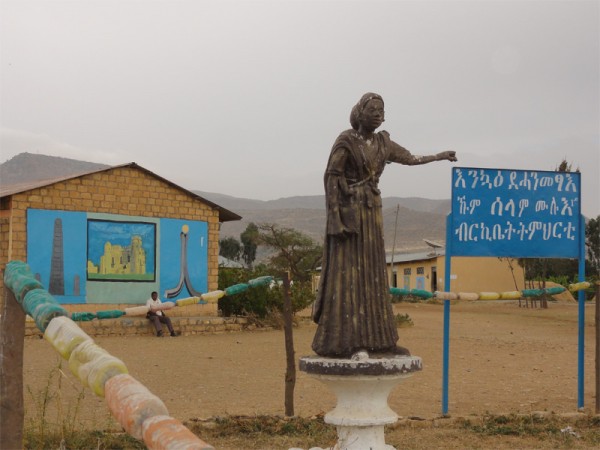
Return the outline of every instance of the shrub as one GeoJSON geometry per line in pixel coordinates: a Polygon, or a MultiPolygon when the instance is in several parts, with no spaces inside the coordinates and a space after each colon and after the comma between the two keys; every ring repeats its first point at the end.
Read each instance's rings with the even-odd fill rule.
{"type": "Polygon", "coordinates": [[[395,315],[395,322],[397,327],[409,327],[414,326],[414,324],[411,317],[407,314],[399,314],[401,313],[395,315]]]}
{"type": "MultiPolygon", "coordinates": [[[[222,297],[218,302],[218,307],[224,317],[239,315],[253,315],[261,319],[266,317],[273,311],[281,311],[283,307],[283,289],[277,281],[273,286],[262,286],[254,287],[235,295],[222,297]]],[[[229,286],[241,283],[245,283],[252,279],[267,275],[272,275],[265,266],[253,270],[221,268],[219,272],[219,289],[225,290],[229,286]]],[[[310,282],[295,282],[291,288],[292,311],[296,312],[309,306],[314,300],[310,282]]]]}

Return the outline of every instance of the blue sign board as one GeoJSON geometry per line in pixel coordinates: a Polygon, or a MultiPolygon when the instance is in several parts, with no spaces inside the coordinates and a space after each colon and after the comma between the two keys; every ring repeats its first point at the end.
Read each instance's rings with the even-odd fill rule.
{"type": "Polygon", "coordinates": [[[580,173],[454,167],[452,173],[452,213],[450,217],[448,234],[452,256],[544,257],[551,258],[578,258],[580,254],[580,234],[584,232],[580,218],[580,173]]]}
{"type": "MultiPolygon", "coordinates": [[[[581,199],[580,194],[580,173],[455,167],[452,171],[452,187],[451,212],[448,216],[446,234],[445,289],[450,292],[451,256],[488,256],[522,258],[579,258],[579,281],[585,281],[585,221],[580,212],[581,199]]],[[[578,408],[583,408],[584,386],[584,354],[585,296],[582,289],[578,296],[578,408]]],[[[444,300],[444,328],[442,390],[442,414],[446,415],[448,411],[450,304],[449,300],[444,300]]]]}

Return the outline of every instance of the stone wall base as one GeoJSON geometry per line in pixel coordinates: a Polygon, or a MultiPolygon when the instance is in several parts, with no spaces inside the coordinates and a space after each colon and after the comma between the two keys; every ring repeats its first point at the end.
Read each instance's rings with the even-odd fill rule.
{"type": "MultiPolygon", "coordinates": [[[[115,319],[97,319],[87,322],[76,322],[90,337],[105,336],[152,336],[156,333],[151,322],[144,317],[122,317],[115,319]]],[[[253,328],[245,317],[176,317],[170,316],[174,329],[183,336],[207,333],[216,333],[236,331],[253,328]]],[[[25,331],[25,337],[43,337],[43,333],[37,328],[35,322],[27,315],[25,331]]]]}

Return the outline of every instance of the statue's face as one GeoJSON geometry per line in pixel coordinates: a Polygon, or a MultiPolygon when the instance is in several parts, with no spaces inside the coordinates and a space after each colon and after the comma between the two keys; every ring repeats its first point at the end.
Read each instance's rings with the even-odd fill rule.
{"type": "Polygon", "coordinates": [[[367,102],[364,108],[359,119],[362,126],[369,131],[373,131],[379,127],[384,121],[384,105],[382,101],[378,99],[372,99],[367,102]]]}

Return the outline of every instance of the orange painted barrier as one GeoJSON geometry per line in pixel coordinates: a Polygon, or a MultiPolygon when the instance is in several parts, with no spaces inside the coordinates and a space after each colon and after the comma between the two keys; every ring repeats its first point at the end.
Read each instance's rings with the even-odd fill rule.
{"type": "Polygon", "coordinates": [[[214,447],[201,440],[182,424],[177,420],[168,416],[154,416],[144,421],[143,426],[143,439],[150,450],[214,450],[214,447]]]}
{"type": "Polygon", "coordinates": [[[126,432],[137,439],[142,439],[142,427],[145,420],[151,417],[158,416],[168,416],[168,411],[162,400],[153,394],[142,384],[134,378],[127,374],[121,374],[113,377],[107,381],[105,388],[105,399],[109,409],[113,415],[126,432]]]}

